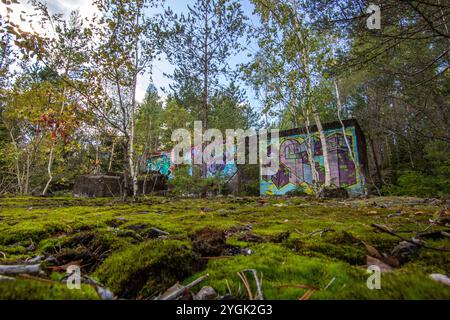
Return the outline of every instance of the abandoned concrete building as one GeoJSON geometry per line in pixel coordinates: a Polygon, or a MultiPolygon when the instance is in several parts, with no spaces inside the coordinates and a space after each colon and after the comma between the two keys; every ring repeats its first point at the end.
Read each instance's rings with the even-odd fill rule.
{"type": "MultiPolygon", "coordinates": [[[[323,183],[325,179],[324,160],[319,134],[315,126],[311,126],[308,131],[304,128],[296,128],[279,132],[279,169],[272,175],[261,175],[257,173],[261,170],[243,170],[247,167],[256,165],[237,165],[233,163],[212,163],[207,166],[207,176],[213,176],[220,175],[226,178],[228,189],[233,193],[238,193],[243,185],[251,181],[258,181],[260,195],[283,195],[292,191],[300,191],[307,194],[313,194],[313,172],[318,176],[319,183],[323,183]],[[313,161],[308,157],[308,147],[312,155],[313,161]]],[[[345,188],[350,195],[360,195],[364,189],[364,177],[368,173],[365,138],[356,120],[351,119],[343,121],[344,129],[340,122],[327,123],[323,125],[328,149],[328,161],[330,169],[331,186],[345,188]]],[[[172,161],[173,157],[172,151],[155,153],[149,157],[146,162],[147,178],[139,181],[139,194],[145,194],[167,190],[167,181],[174,177],[175,166],[172,161]]],[[[123,186],[123,180],[121,176],[99,175],[88,175],[77,177],[73,191],[74,196],[97,197],[117,196],[121,194],[123,186]]],[[[192,148],[191,153],[199,152],[199,146],[192,148]]],[[[269,149],[272,142],[268,141],[269,149]]],[[[227,158],[225,153],[222,158],[227,158]]]]}

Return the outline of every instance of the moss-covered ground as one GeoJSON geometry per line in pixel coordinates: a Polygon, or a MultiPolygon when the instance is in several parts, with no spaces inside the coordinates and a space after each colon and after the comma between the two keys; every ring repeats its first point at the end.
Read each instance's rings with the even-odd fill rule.
{"type": "MultiPolygon", "coordinates": [[[[254,269],[263,273],[262,288],[266,299],[299,299],[311,287],[318,288],[309,299],[450,299],[450,288],[432,280],[428,275],[435,273],[450,275],[450,253],[422,247],[392,272],[381,274],[381,290],[369,290],[366,284],[368,274],[365,267],[367,251],[365,243],[375,247],[381,252],[389,253],[401,240],[391,235],[375,230],[370,224],[379,224],[410,240],[416,232],[448,230],[446,225],[433,222],[449,214],[445,202],[403,197],[386,197],[345,200],[320,200],[312,198],[254,198],[226,197],[211,199],[186,199],[154,197],[142,198],[132,203],[123,203],[114,199],[75,199],[68,197],[38,198],[30,197],[0,198],[0,264],[19,264],[39,255],[56,257],[60,264],[81,259],[81,271],[103,284],[121,298],[152,298],[178,281],[185,284],[207,273],[209,277],[192,291],[196,291],[205,285],[212,286],[221,296],[229,294],[237,298],[248,298],[247,292],[237,273],[245,269],[254,269]],[[227,244],[251,250],[251,254],[202,258],[192,252],[192,233],[206,227],[225,231],[227,244]],[[170,233],[157,239],[154,228],[170,233]]],[[[0,281],[0,299],[98,299],[94,289],[86,284],[79,290],[70,290],[59,281],[63,274],[56,268],[48,268],[45,275],[37,277],[16,277],[16,281],[0,281]]],[[[450,248],[450,239],[446,237],[426,239],[426,246],[436,248],[450,248]]]]}

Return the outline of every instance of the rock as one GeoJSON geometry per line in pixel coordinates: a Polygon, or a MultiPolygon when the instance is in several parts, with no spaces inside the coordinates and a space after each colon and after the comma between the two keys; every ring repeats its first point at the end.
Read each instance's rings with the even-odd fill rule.
{"type": "Polygon", "coordinates": [[[441,274],[436,274],[436,273],[434,274],[430,274],[430,278],[439,283],[441,283],[445,285],[450,287],[450,278],[445,275],[441,274]]]}
{"type": "Polygon", "coordinates": [[[410,260],[412,255],[416,253],[419,250],[420,246],[406,241],[401,241],[391,252],[391,256],[397,257],[401,263],[402,263],[406,262],[410,260]]]}
{"type": "Polygon", "coordinates": [[[100,286],[98,286],[97,285],[96,290],[98,294],[102,300],[113,300],[114,298],[114,294],[109,290],[100,286]]]}
{"type": "Polygon", "coordinates": [[[319,192],[318,197],[321,198],[348,198],[349,196],[347,190],[344,188],[335,188],[325,187],[319,192]]]}
{"type": "Polygon", "coordinates": [[[194,297],[195,300],[212,300],[217,298],[217,294],[216,292],[212,287],[208,286],[205,286],[200,289],[200,290],[194,297]]]}
{"type": "Polygon", "coordinates": [[[169,233],[164,231],[157,228],[152,227],[147,233],[148,237],[151,238],[156,238],[164,236],[168,236],[169,234],[169,233]]]}

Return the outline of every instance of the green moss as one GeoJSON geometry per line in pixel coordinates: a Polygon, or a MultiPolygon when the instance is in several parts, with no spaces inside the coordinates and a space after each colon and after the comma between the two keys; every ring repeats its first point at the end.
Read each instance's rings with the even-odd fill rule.
{"type": "MultiPolygon", "coordinates": [[[[427,298],[447,298],[444,288],[427,278],[430,273],[450,274],[450,253],[422,249],[400,268],[391,274],[382,274],[382,290],[368,290],[365,284],[368,275],[362,266],[367,251],[361,240],[388,254],[401,240],[388,234],[378,232],[369,225],[376,223],[388,226],[409,239],[417,230],[446,230],[444,226],[430,226],[429,219],[435,219],[445,209],[444,205],[425,203],[423,199],[402,197],[384,197],[364,199],[332,200],[321,200],[292,197],[288,198],[228,197],[209,199],[192,199],[144,197],[133,203],[122,203],[113,199],[73,199],[69,197],[38,198],[30,197],[13,198],[0,198],[0,263],[21,263],[26,259],[40,254],[53,255],[66,254],[65,258],[69,259],[80,253],[90,252],[93,260],[87,262],[91,267],[83,269],[84,273],[97,278],[121,297],[152,297],[178,281],[187,282],[207,272],[212,276],[200,285],[210,284],[222,294],[227,292],[226,279],[235,295],[245,298],[246,294],[236,272],[250,267],[264,272],[263,289],[269,299],[298,299],[306,290],[291,285],[305,284],[324,288],[332,278],[337,277],[329,289],[314,292],[313,299],[427,298]],[[269,242],[259,243],[239,241],[239,232],[227,239],[227,243],[251,249],[255,254],[208,261],[207,269],[187,278],[193,271],[189,236],[196,231],[207,227],[225,231],[251,224],[252,232],[266,239],[274,239],[281,234],[289,232],[289,237],[278,243],[269,242]],[[169,232],[169,240],[156,240],[143,242],[148,231],[153,227],[169,232]],[[325,229],[333,229],[333,232],[319,233],[325,229]],[[398,212],[402,214],[393,217],[388,215],[398,212]],[[28,249],[32,241],[36,248],[28,249]],[[145,226],[135,230],[135,226],[145,226]]],[[[450,239],[444,238],[439,240],[429,239],[427,245],[437,247],[449,247],[450,239]]],[[[32,281],[20,283],[25,298],[27,285],[33,293],[43,286],[32,281]]],[[[52,279],[58,280],[61,275],[51,274],[52,279]]],[[[14,294],[8,291],[8,298],[14,294]]],[[[42,296],[49,296],[43,291],[42,296]]]]}
{"type": "Polygon", "coordinates": [[[97,278],[120,297],[129,298],[134,298],[138,296],[150,297],[156,295],[178,281],[182,280],[192,272],[192,266],[194,261],[194,257],[190,248],[187,243],[175,240],[152,240],[139,245],[132,246],[122,251],[115,253],[104,262],[96,273],[97,278]]]}
{"type": "Polygon", "coordinates": [[[18,278],[16,281],[5,281],[0,283],[0,300],[90,300],[99,299],[98,295],[92,286],[82,285],[80,289],[68,289],[66,285],[64,284],[53,281],[46,281],[23,279],[18,278]]]}

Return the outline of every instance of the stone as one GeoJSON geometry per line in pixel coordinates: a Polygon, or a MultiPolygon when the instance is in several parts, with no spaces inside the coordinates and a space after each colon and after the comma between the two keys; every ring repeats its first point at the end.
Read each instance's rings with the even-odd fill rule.
{"type": "Polygon", "coordinates": [[[217,294],[215,290],[212,287],[208,286],[203,286],[198,293],[194,296],[195,300],[212,300],[217,298],[217,294]]]}

